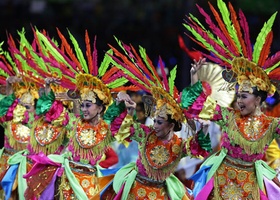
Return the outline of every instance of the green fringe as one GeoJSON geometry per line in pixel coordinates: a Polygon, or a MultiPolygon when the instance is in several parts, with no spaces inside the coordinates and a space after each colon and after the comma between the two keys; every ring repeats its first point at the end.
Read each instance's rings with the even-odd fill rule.
{"type": "Polygon", "coordinates": [[[242,133],[240,133],[239,128],[238,128],[236,123],[235,122],[235,117],[234,112],[231,112],[229,116],[228,125],[228,135],[230,139],[234,137],[234,143],[239,145],[240,147],[244,149],[245,153],[249,155],[263,153],[265,146],[270,144],[273,139],[273,134],[277,125],[277,121],[274,119],[262,137],[257,140],[251,141],[243,137],[242,133]]]}
{"type": "Polygon", "coordinates": [[[67,131],[65,127],[56,127],[60,129],[61,129],[60,133],[56,139],[51,143],[47,145],[43,146],[38,143],[35,137],[35,128],[42,125],[44,121],[44,116],[42,116],[42,117],[35,121],[34,122],[30,132],[30,143],[33,150],[37,153],[42,152],[46,155],[53,154],[63,143],[65,139],[66,133],[67,131]]]}
{"type": "Polygon", "coordinates": [[[178,157],[172,162],[168,165],[164,167],[160,168],[154,168],[153,166],[149,165],[149,163],[147,159],[145,151],[146,149],[146,144],[150,134],[148,134],[143,142],[139,143],[139,148],[141,156],[141,162],[144,166],[146,170],[147,175],[151,178],[158,181],[163,181],[170,176],[171,172],[172,173],[176,170],[177,166],[181,159],[182,155],[183,152],[182,152],[184,144],[182,141],[181,146],[181,150],[178,157]]]}

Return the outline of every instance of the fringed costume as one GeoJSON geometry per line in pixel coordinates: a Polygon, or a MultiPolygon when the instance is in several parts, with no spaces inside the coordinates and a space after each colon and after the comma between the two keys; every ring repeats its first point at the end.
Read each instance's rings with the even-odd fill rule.
{"type": "MultiPolygon", "coordinates": [[[[279,137],[280,131],[280,119],[267,116],[259,110],[254,115],[244,116],[238,111],[219,105],[216,100],[212,98],[204,92],[200,80],[193,87],[184,89],[182,98],[192,96],[193,98],[188,101],[182,101],[182,105],[186,110],[187,116],[197,118],[207,119],[215,121],[221,128],[223,133],[220,151],[206,159],[199,170],[192,178],[195,182],[195,187],[193,191],[195,199],[277,199],[279,198],[280,190],[276,182],[273,181],[276,174],[262,159],[266,150],[273,139],[279,137]]],[[[220,13],[209,3],[210,8],[216,20],[217,26],[211,17],[201,7],[197,6],[200,12],[205,18],[205,22],[209,26],[209,30],[191,14],[184,25],[194,37],[189,36],[196,42],[204,48],[208,50],[211,54],[202,54],[207,58],[213,62],[226,67],[222,74],[227,83],[219,90],[230,90],[234,89],[237,82],[239,86],[238,91],[252,94],[253,86],[271,96],[276,89],[271,80],[274,79],[279,79],[279,68],[275,68],[279,65],[280,60],[279,51],[274,56],[268,57],[272,40],[272,33],[271,28],[276,16],[276,12],[265,24],[257,38],[253,48],[250,42],[249,29],[245,16],[240,9],[237,15],[230,2],[228,8],[222,0],[217,0],[220,13]]],[[[224,98],[221,94],[220,98],[224,98]]]]}
{"type": "MultiPolygon", "coordinates": [[[[185,156],[206,156],[211,148],[209,138],[202,133],[193,137],[189,137],[187,141],[179,138],[174,134],[169,140],[163,140],[158,137],[154,129],[133,121],[133,116],[127,115],[119,131],[114,136],[118,141],[128,145],[129,140],[134,140],[138,142],[139,148],[139,156],[136,163],[130,163],[119,170],[116,174],[113,183],[113,188],[106,189],[101,199],[189,199],[189,196],[185,187],[173,174],[181,158],[185,156]]],[[[178,91],[174,85],[174,80],[176,76],[176,67],[170,72],[171,76],[168,80],[163,68],[163,63],[160,59],[161,69],[163,76],[163,82],[160,78],[144,49],[140,47],[140,56],[131,45],[129,46],[118,41],[121,48],[125,51],[125,55],[119,52],[118,50],[111,46],[114,51],[115,56],[113,58],[116,66],[123,70],[123,74],[130,82],[151,94],[152,97],[144,99],[147,112],[153,116],[160,116],[165,118],[168,115],[178,123],[186,122],[183,112],[180,106],[180,98],[178,91]],[[156,114],[153,107],[156,106],[156,114]]]]}
{"type": "MultiPolygon", "coordinates": [[[[111,96],[111,92],[128,88],[120,87],[128,81],[118,74],[118,69],[113,67],[109,69],[111,59],[108,55],[110,51],[107,52],[99,68],[97,62],[96,40],[95,39],[93,52],[91,52],[91,47],[87,31],[85,36],[86,46],[86,54],[87,62],[74,36],[69,32],[69,36],[75,51],[74,53],[70,45],[62,33],[57,29],[61,43],[60,47],[44,33],[36,30],[35,33],[37,41],[38,49],[37,55],[41,58],[51,71],[55,72],[54,76],[61,80],[62,86],[69,90],[53,96],[51,92],[48,96],[43,97],[45,101],[50,103],[52,111],[48,117],[59,116],[67,116],[67,112],[57,107],[61,105],[52,101],[52,98],[56,96],[63,101],[75,100],[79,102],[88,101],[95,103],[100,100],[105,110],[105,116],[98,118],[98,124],[94,126],[89,121],[85,120],[79,110],[75,117],[68,116],[68,120],[65,125],[65,119],[52,119],[51,124],[58,122],[61,126],[61,130],[54,129],[51,127],[47,130],[44,129],[45,120],[38,121],[41,124],[34,129],[35,137],[35,141],[43,144],[42,147],[48,145],[51,140],[56,141],[66,141],[61,139],[62,135],[67,135],[67,143],[60,143],[65,144],[64,153],[59,155],[54,151],[49,155],[40,158],[41,155],[35,157],[35,165],[41,168],[44,163],[51,178],[48,178],[50,184],[38,187],[38,197],[43,198],[43,195],[49,195],[48,191],[51,184],[56,186],[55,192],[52,198],[69,199],[97,199],[100,191],[114,176],[101,177],[104,170],[100,167],[99,163],[109,156],[110,144],[114,139],[111,132],[111,126],[115,127],[119,127],[123,117],[119,118],[124,109],[123,103],[118,105],[114,103],[111,96]],[[53,134],[43,134],[53,130],[53,134]],[[60,111],[60,115],[54,114],[60,111]],[[66,133],[65,129],[69,130],[66,133]],[[68,124],[70,129],[67,128],[68,124]]],[[[46,106],[42,105],[39,109],[44,110],[46,106]]],[[[39,72],[45,74],[41,69],[35,69],[39,72]]],[[[33,175],[29,172],[28,176],[32,179],[33,175]]],[[[134,91],[137,87],[130,87],[134,91]]]]}
{"type": "Polygon", "coordinates": [[[28,153],[27,146],[30,141],[30,132],[35,116],[35,112],[29,111],[28,108],[35,107],[35,100],[37,100],[39,96],[38,91],[42,85],[39,79],[35,80],[31,78],[26,70],[26,66],[25,59],[27,59],[28,55],[23,47],[28,44],[24,35],[24,30],[19,33],[20,38],[19,43],[20,43],[18,48],[13,38],[9,35],[7,42],[9,50],[9,52],[3,51],[1,48],[1,78],[0,83],[7,86],[6,95],[0,102],[1,111],[0,112],[0,120],[5,129],[5,138],[4,147],[0,152],[1,161],[0,162],[0,177],[2,189],[4,190],[4,195],[3,199],[15,198],[16,195],[20,200],[24,198],[24,192],[27,187],[25,179],[23,179],[23,175],[27,172],[27,161],[26,156],[28,153]],[[8,83],[9,78],[18,79],[8,83]],[[7,78],[7,82],[3,81],[7,78]]]}

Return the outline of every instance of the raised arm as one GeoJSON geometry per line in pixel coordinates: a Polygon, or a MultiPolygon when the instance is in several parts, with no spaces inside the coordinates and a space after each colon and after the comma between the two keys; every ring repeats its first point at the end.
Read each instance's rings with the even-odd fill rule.
{"type": "Polygon", "coordinates": [[[200,70],[203,64],[204,65],[206,63],[206,59],[204,58],[203,58],[197,61],[194,58],[194,63],[191,64],[191,66],[192,66],[190,71],[191,79],[191,85],[193,85],[199,81],[199,78],[197,73],[199,69],[200,70]]]}

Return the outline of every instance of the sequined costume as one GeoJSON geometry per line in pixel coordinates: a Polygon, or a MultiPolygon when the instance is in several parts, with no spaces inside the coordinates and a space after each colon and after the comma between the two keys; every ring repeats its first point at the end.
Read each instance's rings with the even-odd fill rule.
{"type": "MultiPolygon", "coordinates": [[[[102,177],[102,172],[107,171],[99,165],[107,154],[107,150],[109,152],[110,144],[114,139],[111,132],[110,128],[111,126],[116,127],[120,127],[119,121],[123,121],[117,116],[123,111],[124,107],[123,105],[116,106],[115,102],[109,107],[107,111],[107,115],[111,116],[110,118],[106,117],[106,113],[104,119],[99,119],[99,123],[95,126],[90,125],[88,122],[81,119],[77,119],[77,123],[73,132],[72,133],[68,146],[68,150],[72,155],[72,159],[69,164],[72,171],[81,187],[84,191],[88,199],[93,199],[99,197],[100,190],[106,186],[107,184],[113,177],[112,175],[102,177]],[[111,118],[113,115],[117,119],[111,118]]],[[[69,183],[67,176],[63,175],[60,187],[61,195],[64,199],[68,199],[77,198],[76,194],[81,193],[77,190],[73,192],[73,187],[69,183]]],[[[116,164],[116,162],[112,164],[116,164]]]]}
{"type": "MultiPolygon", "coordinates": [[[[48,145],[54,145],[49,148],[45,148],[47,154],[34,157],[36,167],[26,175],[34,178],[33,173],[38,172],[36,169],[45,166],[48,176],[40,176],[49,180],[49,184],[42,183],[32,188],[36,190],[35,196],[46,199],[46,195],[58,198],[67,199],[77,199],[82,200],[87,199],[98,198],[100,190],[114,176],[101,177],[99,162],[103,161],[109,147],[110,143],[113,139],[110,129],[110,124],[121,112],[121,105],[116,106],[113,102],[111,95],[112,91],[119,92],[116,89],[121,87],[128,81],[117,74],[118,68],[110,68],[110,50],[106,53],[100,67],[97,62],[97,58],[96,39],[92,49],[87,31],[86,30],[85,37],[86,47],[85,58],[74,36],[68,30],[71,45],[67,40],[63,34],[57,29],[58,36],[61,40],[61,49],[57,48],[57,44],[50,39],[45,32],[35,31],[34,32],[39,51],[34,54],[38,56],[49,66],[36,70],[48,78],[49,74],[46,69],[56,73],[49,76],[59,78],[62,87],[68,90],[56,95],[57,98],[61,97],[60,101],[75,101],[79,108],[74,111],[75,117],[66,112],[64,114],[64,109],[60,109],[62,104],[56,101],[52,101],[38,108],[43,114],[46,106],[51,103],[51,107],[48,115],[44,114],[44,116],[34,130],[34,140],[31,136],[31,146],[33,141],[43,144],[43,146],[33,145],[33,150],[40,151],[48,145]],[[102,112],[90,119],[84,119],[79,105],[83,102],[88,102],[102,108],[102,112]],[[102,115],[105,110],[113,110],[109,115],[109,119],[102,118],[102,115]],[[51,125],[58,123],[60,129],[54,129],[51,125]],[[48,118],[49,124],[45,126],[44,118],[48,118]],[[93,118],[98,120],[96,125],[90,125],[94,122],[93,118]],[[64,152],[61,151],[60,144],[64,145],[64,152]],[[47,133],[54,130],[54,134],[50,135],[47,133]],[[72,44],[75,49],[75,53],[71,48],[72,44]],[[67,140],[62,139],[67,135],[67,140]],[[112,108],[108,108],[111,104],[112,108]]],[[[30,195],[34,195],[34,190],[29,192],[30,195]]],[[[48,97],[44,98],[48,102],[48,97]]]]}
{"type": "MultiPolygon", "coordinates": [[[[139,156],[135,163],[131,163],[121,168],[116,174],[114,178],[114,184],[113,182],[114,189],[117,193],[116,199],[186,199],[190,198],[186,194],[186,189],[183,185],[173,174],[181,158],[185,156],[206,156],[207,152],[200,147],[197,140],[194,138],[187,140],[183,140],[175,135],[168,141],[162,141],[155,135],[155,131],[149,127],[135,123],[129,115],[124,120],[126,121],[126,125],[134,124],[130,129],[130,136],[124,139],[129,140],[131,139],[138,142],[139,148],[139,156]]],[[[120,130],[119,135],[125,133],[120,130]]],[[[118,138],[118,135],[114,136],[118,138]]]]}
{"type": "Polygon", "coordinates": [[[24,199],[24,191],[27,187],[25,179],[23,179],[23,175],[27,172],[26,156],[28,153],[27,146],[30,140],[30,131],[34,120],[35,114],[34,109],[36,105],[35,101],[39,98],[38,89],[42,86],[40,76],[37,80],[33,80],[31,76],[27,75],[25,70],[22,66],[27,57],[24,51],[20,46],[29,44],[24,40],[26,39],[23,31],[19,31],[18,33],[20,37],[19,48],[11,35],[9,35],[7,42],[9,51],[4,51],[1,47],[1,65],[0,69],[1,73],[0,79],[0,83],[6,86],[6,96],[0,100],[0,119],[1,125],[5,128],[4,147],[0,152],[1,161],[0,159],[0,173],[1,187],[4,191],[4,195],[3,199],[6,199],[18,197],[20,200],[24,199]]]}
{"type": "MultiPolygon", "coordinates": [[[[194,86],[198,89],[195,92],[186,88],[183,92],[182,96],[187,96],[196,94],[197,98],[192,105],[181,103],[189,110],[190,116],[195,117],[203,116],[203,118],[213,120],[222,128],[223,135],[221,142],[221,151],[213,155],[205,161],[199,171],[194,175],[193,179],[202,184],[196,184],[194,191],[196,199],[207,199],[208,196],[214,199],[220,198],[229,199],[238,199],[242,198],[255,199],[262,199],[265,194],[270,195],[271,187],[278,187],[271,181],[275,176],[275,171],[270,168],[262,159],[267,148],[271,141],[280,134],[280,123],[278,118],[269,117],[263,114],[254,117],[246,116],[241,116],[239,111],[235,111],[229,108],[221,107],[214,102],[211,98],[207,98],[202,91],[201,81],[194,86]],[[196,115],[192,113],[197,113],[196,115]]],[[[271,195],[275,195],[273,192],[271,195]]]]}
{"type": "MultiPolygon", "coordinates": [[[[175,136],[173,128],[166,134],[171,137],[167,139],[160,138],[152,127],[145,126],[134,121],[132,115],[126,115],[120,128],[116,132],[112,131],[117,141],[127,145],[129,141],[133,140],[138,143],[138,157],[135,163],[130,163],[121,168],[115,175],[112,188],[105,190],[101,199],[123,199],[121,200],[131,199],[189,199],[188,192],[182,183],[173,174],[181,158],[185,156],[207,156],[210,144],[209,137],[205,137],[203,132],[185,140],[175,136]]],[[[119,41],[117,42],[125,52],[124,54],[120,53],[117,49],[111,46],[114,51],[114,56],[115,65],[121,69],[125,77],[134,84],[153,95],[151,96],[145,96],[146,100],[143,100],[146,105],[146,111],[153,117],[158,117],[167,121],[169,115],[175,121],[174,124],[180,124],[186,121],[183,111],[180,106],[180,100],[178,91],[174,85],[174,81],[176,74],[176,66],[170,73],[172,74],[167,81],[167,75],[163,74],[163,81],[161,80],[144,49],[140,47],[141,58],[132,45],[129,46],[119,41]]],[[[164,72],[163,65],[161,65],[161,71],[164,72]]]]}
{"type": "Polygon", "coordinates": [[[199,12],[205,19],[206,25],[190,14],[184,25],[189,32],[192,39],[208,51],[202,55],[217,64],[226,68],[221,74],[226,82],[219,90],[222,91],[238,90],[239,100],[241,107],[245,104],[245,109],[250,106],[256,106],[250,111],[246,112],[241,108],[235,111],[227,107],[223,107],[217,103],[215,99],[203,92],[200,80],[193,87],[184,89],[182,96],[192,96],[193,98],[181,103],[186,110],[187,116],[196,118],[209,119],[214,121],[220,125],[223,133],[220,151],[206,159],[199,170],[192,178],[196,181],[194,191],[195,199],[278,199],[280,194],[280,190],[275,179],[276,172],[265,163],[262,159],[271,141],[279,136],[279,119],[268,116],[261,112],[260,106],[267,96],[272,95],[276,92],[277,86],[273,80],[280,80],[278,63],[280,59],[279,54],[269,56],[271,43],[273,38],[272,26],[276,17],[276,12],[271,16],[263,26],[256,38],[256,42],[252,46],[247,20],[241,9],[237,13],[232,5],[229,1],[228,6],[221,0],[217,0],[218,11],[211,3],[208,4],[213,15],[213,20],[210,16],[203,8],[197,5],[199,12]],[[241,98],[243,94],[259,100],[256,102],[246,102],[241,98]]]}

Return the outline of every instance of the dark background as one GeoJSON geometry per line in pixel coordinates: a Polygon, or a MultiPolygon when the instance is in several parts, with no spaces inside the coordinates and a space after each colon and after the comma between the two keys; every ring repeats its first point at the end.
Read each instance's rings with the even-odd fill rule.
{"type": "MultiPolygon", "coordinates": [[[[148,54],[156,65],[158,56],[161,56],[169,69],[177,65],[178,69],[176,83],[179,91],[189,84],[189,71],[191,61],[179,47],[177,40],[178,34],[183,35],[185,30],[182,24],[186,14],[191,13],[197,16],[196,2],[207,10],[208,5],[206,0],[0,0],[0,41],[5,41],[7,32],[18,38],[17,31],[24,27],[29,38],[32,39],[31,25],[36,26],[39,30],[44,29],[48,31],[49,35],[57,39],[56,26],[67,36],[67,28],[78,40],[80,45],[84,45],[84,33],[87,28],[91,39],[97,34],[97,47],[99,51],[100,62],[103,53],[108,49],[107,43],[117,46],[114,40],[113,35],[126,43],[131,43],[136,47],[140,45],[146,48],[148,54]]],[[[280,0],[233,0],[231,1],[235,8],[242,8],[248,20],[253,43],[264,22],[276,11],[280,9],[280,0]]],[[[271,52],[274,52],[279,49],[279,22],[280,17],[278,14],[274,27],[274,40],[271,52]]],[[[183,36],[188,47],[199,47],[194,44],[185,36],[183,36]]],[[[216,4],[216,0],[209,1],[217,8],[216,4]]]]}

